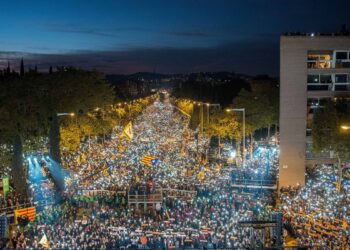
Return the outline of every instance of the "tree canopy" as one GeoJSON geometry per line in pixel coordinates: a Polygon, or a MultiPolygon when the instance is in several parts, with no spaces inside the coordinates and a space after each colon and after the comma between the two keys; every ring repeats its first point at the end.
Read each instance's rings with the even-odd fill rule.
{"type": "Polygon", "coordinates": [[[328,99],[323,106],[323,107],[315,109],[314,111],[312,123],[312,133],[313,149],[315,152],[319,152],[323,150],[334,150],[337,155],[339,156],[342,161],[350,162],[350,131],[341,128],[345,125],[348,126],[350,125],[350,101],[345,99],[340,99],[334,100],[328,99]]]}

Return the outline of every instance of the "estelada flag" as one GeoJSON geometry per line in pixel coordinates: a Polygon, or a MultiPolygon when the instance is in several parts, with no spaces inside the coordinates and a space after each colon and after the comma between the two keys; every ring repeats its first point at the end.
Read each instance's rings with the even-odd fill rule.
{"type": "Polygon", "coordinates": [[[27,216],[29,220],[30,221],[34,221],[36,216],[36,208],[34,207],[30,207],[21,209],[16,209],[14,210],[15,218],[15,222],[17,225],[17,218],[23,216],[27,216]]]}
{"type": "Polygon", "coordinates": [[[45,233],[39,242],[40,246],[41,244],[43,248],[47,249],[51,248],[49,246],[49,242],[45,233]]]}
{"type": "Polygon", "coordinates": [[[129,140],[131,140],[133,137],[133,133],[132,124],[131,120],[125,127],[123,131],[123,135],[124,133],[129,140]]]}
{"type": "Polygon", "coordinates": [[[158,162],[159,158],[155,156],[149,155],[145,155],[140,162],[141,163],[147,166],[151,167],[153,166],[158,162]]]}

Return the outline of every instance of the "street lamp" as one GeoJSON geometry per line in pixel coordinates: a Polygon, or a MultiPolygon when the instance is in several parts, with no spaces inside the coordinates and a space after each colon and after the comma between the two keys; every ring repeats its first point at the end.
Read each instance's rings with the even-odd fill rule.
{"type": "Polygon", "coordinates": [[[57,116],[71,116],[71,117],[75,116],[75,113],[57,113],[57,116]]]}
{"type": "Polygon", "coordinates": [[[340,128],[344,130],[350,130],[350,125],[341,125],[341,127],[340,128]]]}
{"type": "Polygon", "coordinates": [[[197,104],[200,108],[201,106],[200,110],[201,114],[200,112],[201,118],[201,132],[203,132],[203,106],[207,106],[207,123],[209,126],[209,110],[210,106],[215,106],[220,107],[220,104],[214,104],[202,102],[194,101],[193,104],[197,104]]]}
{"type": "Polygon", "coordinates": [[[206,103],[207,109],[207,123],[209,126],[209,114],[210,116],[209,111],[210,106],[217,107],[221,108],[220,107],[220,104],[215,104],[217,103],[212,104],[210,103],[206,103]]]}
{"type": "Polygon", "coordinates": [[[244,167],[245,163],[245,108],[236,108],[234,109],[226,109],[227,112],[242,112],[243,118],[243,132],[242,130],[243,134],[243,159],[242,163],[244,167]]]}

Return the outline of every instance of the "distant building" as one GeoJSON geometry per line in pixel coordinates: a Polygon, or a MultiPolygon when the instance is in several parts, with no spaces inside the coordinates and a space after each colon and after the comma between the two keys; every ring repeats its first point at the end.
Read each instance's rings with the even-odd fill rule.
{"type": "Polygon", "coordinates": [[[305,182],[305,168],[307,164],[334,163],[334,154],[331,152],[323,152],[317,155],[313,154],[312,149],[312,141],[310,135],[311,130],[308,125],[311,118],[313,109],[321,107],[322,101],[326,98],[350,97],[350,34],[346,32],[335,34],[301,34],[299,33],[283,35],[280,40],[280,150],[280,160],[279,183],[280,187],[299,184],[304,186],[305,182]]]}

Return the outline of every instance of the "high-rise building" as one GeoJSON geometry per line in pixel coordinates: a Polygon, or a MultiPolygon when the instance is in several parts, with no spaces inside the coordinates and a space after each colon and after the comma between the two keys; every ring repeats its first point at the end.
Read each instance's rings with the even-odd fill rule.
{"type": "Polygon", "coordinates": [[[349,31],[335,34],[286,34],[281,36],[280,43],[280,153],[279,186],[294,186],[298,184],[305,185],[305,168],[307,164],[334,163],[334,153],[330,151],[317,154],[313,154],[312,149],[312,142],[310,134],[310,121],[313,109],[322,107],[322,101],[326,98],[331,98],[350,97],[350,36],[349,31]]]}

